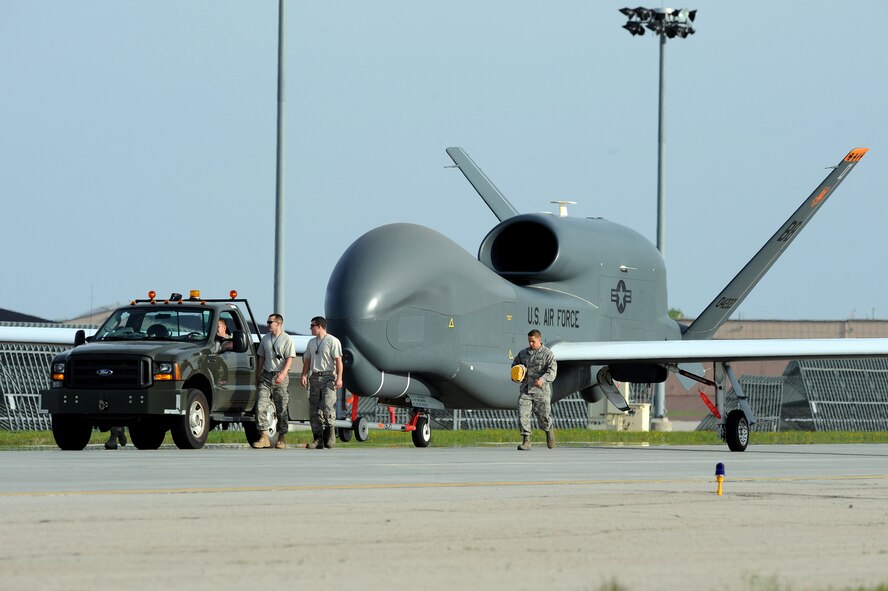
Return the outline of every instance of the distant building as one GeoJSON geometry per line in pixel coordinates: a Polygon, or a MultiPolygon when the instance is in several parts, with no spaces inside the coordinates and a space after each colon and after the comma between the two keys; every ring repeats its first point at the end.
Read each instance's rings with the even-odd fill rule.
{"type": "Polygon", "coordinates": [[[23,323],[38,323],[42,324],[49,323],[54,323],[50,320],[31,315],[0,308],[0,322],[23,323]]]}
{"type": "Polygon", "coordinates": [[[101,326],[104,322],[120,305],[118,304],[99,308],[88,313],[74,318],[68,319],[64,321],[65,324],[76,325],[101,326]]]}

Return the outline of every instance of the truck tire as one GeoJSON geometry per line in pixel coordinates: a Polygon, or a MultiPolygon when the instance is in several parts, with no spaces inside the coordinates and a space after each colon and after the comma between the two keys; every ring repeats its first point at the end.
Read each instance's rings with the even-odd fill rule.
{"type": "MultiPolygon", "coordinates": [[[[273,406],[267,418],[269,426],[266,432],[271,446],[274,447],[278,440],[280,434],[278,428],[278,418],[273,406]]],[[[258,422],[244,422],[242,423],[247,441],[251,446],[260,439],[261,433],[258,428],[258,422]]]]}
{"type": "Polygon", "coordinates": [[[54,414],[52,417],[52,431],[54,439],[61,450],[83,450],[90,440],[92,429],[91,425],[83,418],[75,415],[54,414]]]}
{"type": "Polygon", "coordinates": [[[139,449],[148,450],[154,450],[159,448],[163,442],[167,430],[165,424],[158,420],[143,421],[129,425],[130,437],[134,446],[139,449]]]}
{"type": "Polygon", "coordinates": [[[173,421],[170,431],[174,442],[179,449],[199,449],[203,447],[207,439],[210,427],[209,410],[206,398],[202,391],[197,389],[189,389],[186,398],[186,414],[176,417],[173,421]]]}

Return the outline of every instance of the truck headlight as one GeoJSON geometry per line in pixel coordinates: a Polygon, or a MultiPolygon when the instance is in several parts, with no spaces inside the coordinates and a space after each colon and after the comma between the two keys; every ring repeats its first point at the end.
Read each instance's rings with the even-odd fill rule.
{"type": "Polygon", "coordinates": [[[181,379],[179,364],[178,363],[164,362],[160,362],[156,364],[156,370],[154,376],[154,381],[177,381],[181,379]]]}
{"type": "Polygon", "coordinates": [[[62,362],[52,364],[51,377],[53,381],[64,381],[65,375],[65,364],[66,363],[62,362]]]}

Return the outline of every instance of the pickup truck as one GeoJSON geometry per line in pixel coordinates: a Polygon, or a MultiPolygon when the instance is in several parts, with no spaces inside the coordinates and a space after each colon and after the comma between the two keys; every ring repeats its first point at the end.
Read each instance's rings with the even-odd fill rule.
{"type": "MultiPolygon", "coordinates": [[[[255,320],[247,302],[232,291],[229,299],[201,299],[198,291],[192,291],[187,299],[175,293],[165,300],[157,300],[151,291],[148,300],[136,300],[115,310],[92,337],[78,330],[73,348],[59,354],[52,360],[50,389],[42,391],[42,408],[52,416],[52,431],[57,445],[64,450],[79,450],[86,447],[94,427],[104,431],[112,427],[127,426],[133,443],[138,449],[158,449],[169,430],[175,443],[181,449],[195,449],[204,447],[209,431],[218,426],[225,428],[234,423],[242,424],[249,444],[260,438],[255,414],[258,331],[255,320]],[[215,338],[219,320],[224,321],[232,338],[225,344],[215,338]]],[[[300,384],[301,357],[297,357],[290,369],[290,418],[298,420],[308,415],[307,394],[300,384]]],[[[268,434],[273,446],[278,436],[278,416],[269,417],[268,434]]]]}

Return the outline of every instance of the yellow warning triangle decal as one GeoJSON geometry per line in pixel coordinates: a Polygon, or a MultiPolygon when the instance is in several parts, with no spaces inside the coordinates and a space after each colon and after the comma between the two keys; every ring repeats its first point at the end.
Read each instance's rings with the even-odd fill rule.
{"type": "Polygon", "coordinates": [[[449,324],[449,328],[454,328],[455,326],[453,318],[450,318],[449,324]]]}
{"type": "Polygon", "coordinates": [[[508,357],[510,359],[514,359],[513,354],[511,350],[509,350],[508,357]]]}

